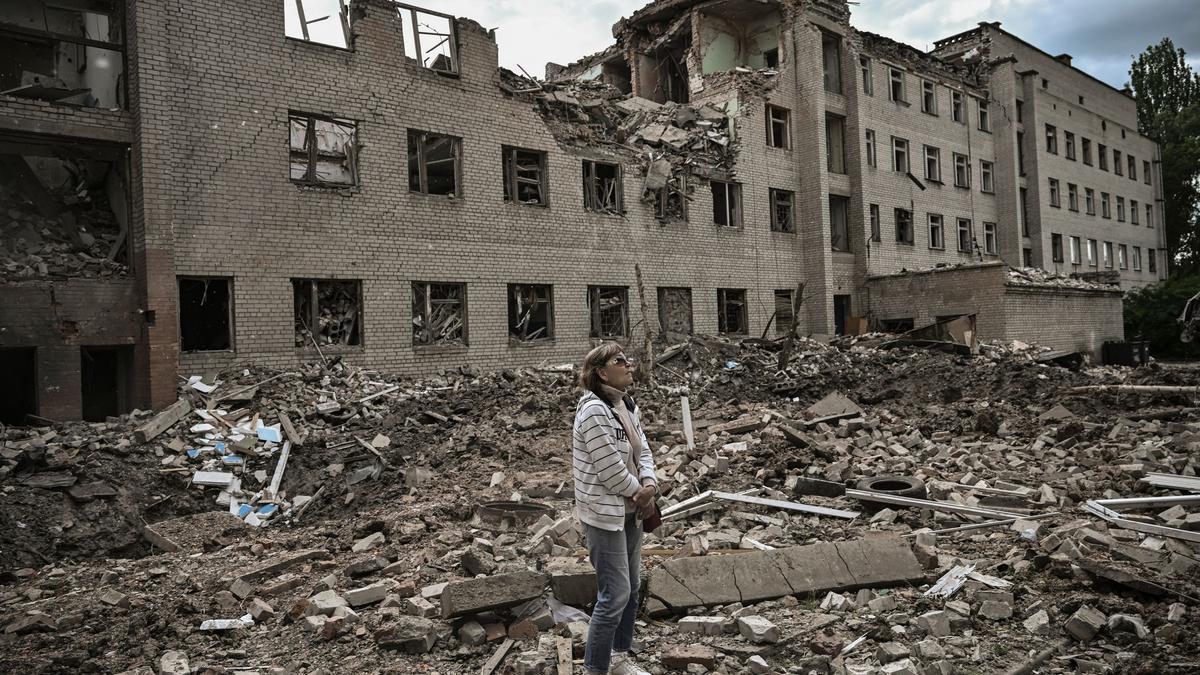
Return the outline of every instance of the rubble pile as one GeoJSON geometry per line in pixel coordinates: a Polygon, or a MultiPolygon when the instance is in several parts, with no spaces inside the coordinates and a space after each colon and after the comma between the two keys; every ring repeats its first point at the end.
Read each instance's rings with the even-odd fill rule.
{"type": "Polygon", "coordinates": [[[40,206],[32,202],[29,191],[16,183],[0,182],[0,278],[10,281],[72,277],[101,278],[124,277],[128,270],[118,241],[121,236],[119,227],[103,189],[89,188],[83,183],[59,201],[48,195],[40,206]]]}
{"type": "Polygon", "coordinates": [[[1113,284],[1089,280],[1089,276],[1095,276],[1100,273],[1091,273],[1091,275],[1081,275],[1075,274],[1068,276],[1049,271],[1036,268],[1023,267],[1025,268],[1008,268],[1008,283],[1019,285],[1064,287],[1091,290],[1100,290],[1113,291],[1113,284]]]}
{"type": "MultiPolygon", "coordinates": [[[[985,343],[977,356],[881,345],[893,336],[872,334],[821,343],[697,337],[657,352],[656,387],[635,392],[658,468],[664,524],[645,539],[638,662],[651,672],[832,673],[1054,672],[1195,673],[1200,655],[1194,640],[1200,575],[1200,424],[1192,397],[1181,389],[1129,394],[1120,385],[1169,382],[1186,388],[1200,383],[1197,370],[1162,367],[1069,369],[1038,361],[1035,345],[985,343]]],[[[423,381],[403,380],[334,359],[287,373],[250,368],[189,378],[174,409],[89,424],[3,430],[0,511],[13,526],[0,530],[0,669],[45,672],[335,672],[568,673],[582,654],[595,580],[574,515],[568,446],[577,372],[568,364],[484,373],[465,368],[423,381]],[[226,473],[230,480],[211,485],[204,473],[226,473]]]]}

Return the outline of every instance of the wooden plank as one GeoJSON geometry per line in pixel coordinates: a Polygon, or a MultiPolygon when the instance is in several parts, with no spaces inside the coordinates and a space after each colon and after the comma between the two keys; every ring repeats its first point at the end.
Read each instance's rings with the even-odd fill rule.
{"type": "Polygon", "coordinates": [[[269,486],[269,495],[273,498],[278,495],[279,487],[285,471],[289,457],[292,444],[290,440],[285,440],[269,486]]]}
{"type": "Polygon", "coordinates": [[[854,511],[848,511],[794,502],[724,492],[714,491],[711,496],[716,499],[739,502],[780,509],[850,519],[857,518],[861,513],[854,511]]]}
{"type": "Polygon", "coordinates": [[[285,412],[280,412],[278,416],[284,433],[293,446],[301,446],[301,440],[295,429],[290,417],[285,412]]]}
{"type": "Polygon", "coordinates": [[[514,642],[513,638],[506,638],[489,659],[481,668],[480,675],[491,675],[503,660],[513,646],[514,642]]]}
{"type": "Polygon", "coordinates": [[[173,425],[193,410],[189,399],[181,398],[162,411],[135,431],[135,439],[140,443],[144,443],[154,438],[173,425]]]}
{"type": "Polygon", "coordinates": [[[573,651],[571,638],[561,636],[556,636],[557,664],[557,675],[572,675],[572,668],[573,664],[572,653],[573,651]]]}

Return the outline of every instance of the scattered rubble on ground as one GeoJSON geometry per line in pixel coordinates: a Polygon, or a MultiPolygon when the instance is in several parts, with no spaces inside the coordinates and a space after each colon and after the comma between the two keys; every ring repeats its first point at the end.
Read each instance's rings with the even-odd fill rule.
{"type": "MultiPolygon", "coordinates": [[[[665,524],[645,539],[638,661],[652,673],[991,673],[1037,663],[1024,672],[1188,673],[1200,667],[1195,635],[1200,573],[1200,422],[1192,396],[1183,392],[1071,391],[1086,385],[1200,384],[1200,371],[1181,367],[1067,369],[1037,359],[1045,351],[1026,344],[982,344],[976,356],[913,347],[879,348],[895,336],[871,334],[824,343],[799,339],[780,370],[780,341],[696,337],[658,352],[655,388],[635,392],[659,470],[665,524]]],[[[0,668],[7,672],[315,673],[320,672],[557,673],[581,657],[595,581],[572,510],[568,442],[576,393],[570,364],[482,373],[466,368],[418,383],[331,359],[284,372],[248,367],[189,378],[175,406],[107,421],[0,430],[0,545],[0,668]]]]}

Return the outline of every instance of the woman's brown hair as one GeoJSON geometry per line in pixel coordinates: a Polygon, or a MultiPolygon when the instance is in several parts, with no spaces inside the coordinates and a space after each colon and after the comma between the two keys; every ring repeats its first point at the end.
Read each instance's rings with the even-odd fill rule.
{"type": "Polygon", "coordinates": [[[615,342],[604,342],[588,352],[583,361],[579,381],[579,387],[595,392],[599,390],[599,386],[602,382],[599,375],[599,370],[605,367],[611,359],[624,351],[622,346],[615,342]]]}

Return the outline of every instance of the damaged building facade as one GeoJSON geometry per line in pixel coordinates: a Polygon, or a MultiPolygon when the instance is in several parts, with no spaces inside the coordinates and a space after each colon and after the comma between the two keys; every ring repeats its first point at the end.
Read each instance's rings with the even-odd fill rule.
{"type": "Polygon", "coordinates": [[[740,335],[842,333],[856,316],[875,328],[897,329],[957,313],[978,312],[981,337],[1015,337],[1096,353],[1102,340],[1121,339],[1120,291],[1165,278],[1157,147],[1136,133],[1133,99],[988,23],[946,39],[929,54],[850,26],[848,4],[834,0],[657,1],[615,24],[613,47],[569,66],[548,65],[544,83],[498,69],[497,36],[474,22],[390,0],[275,0],[194,4],[185,17],[165,1],[3,2],[0,35],[13,58],[0,77],[0,192],[4,282],[0,287],[0,355],[10,380],[2,420],[96,418],[175,400],[178,378],[251,362],[278,367],[337,357],[382,370],[419,374],[467,364],[483,368],[574,360],[599,338],[640,342],[645,330],[672,339],[696,333],[740,335]],[[1081,330],[1047,332],[1026,318],[1052,310],[1065,294],[1076,299],[1081,330]],[[949,301],[942,284],[962,283],[952,273],[923,271],[953,265],[993,286],[949,301]],[[1117,286],[1041,276],[1035,292],[1006,268],[1029,266],[1117,286]],[[917,284],[921,303],[896,301],[917,284]]]}

